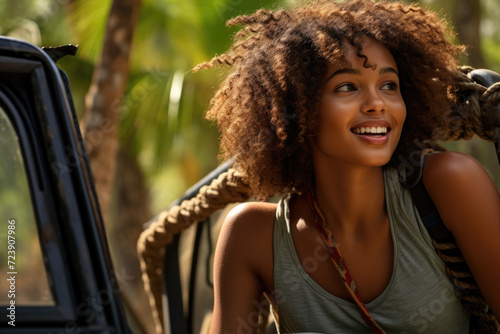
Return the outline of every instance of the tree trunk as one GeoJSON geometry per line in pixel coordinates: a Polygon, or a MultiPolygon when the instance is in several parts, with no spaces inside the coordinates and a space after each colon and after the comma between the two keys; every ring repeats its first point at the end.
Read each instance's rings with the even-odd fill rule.
{"type": "Polygon", "coordinates": [[[457,28],[458,35],[460,42],[468,47],[469,63],[472,67],[479,68],[485,67],[481,52],[480,45],[480,29],[481,11],[480,0],[456,0],[454,10],[454,23],[457,28]]]}
{"type": "Polygon", "coordinates": [[[107,222],[116,166],[116,159],[118,147],[118,126],[120,118],[119,112],[129,73],[129,59],[134,31],[138,18],[140,6],[140,0],[114,0],[108,18],[101,57],[94,70],[92,83],[85,99],[85,110],[81,122],[82,132],[94,179],[97,193],[103,217],[107,222]]]}
{"type": "MultiPolygon", "coordinates": [[[[149,207],[149,193],[143,173],[136,159],[126,153],[126,149],[119,148],[117,159],[117,164],[114,201],[112,207],[112,223],[108,222],[108,233],[111,251],[115,266],[120,271],[125,270],[130,280],[126,282],[127,286],[121,291],[130,312],[135,314],[137,323],[130,323],[130,327],[139,327],[146,333],[154,333],[154,320],[150,311],[148,297],[145,292],[143,282],[141,278],[142,273],[140,267],[137,251],[135,246],[140,235],[143,230],[143,224],[153,217],[149,207]]],[[[134,330],[138,333],[142,330],[134,330]]]]}

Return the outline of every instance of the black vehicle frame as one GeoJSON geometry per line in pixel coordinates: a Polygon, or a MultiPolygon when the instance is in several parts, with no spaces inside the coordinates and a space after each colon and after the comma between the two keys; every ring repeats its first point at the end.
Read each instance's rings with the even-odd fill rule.
{"type": "MultiPolygon", "coordinates": [[[[68,81],[64,73],[57,68],[54,61],[62,49],[45,51],[28,43],[0,36],[0,106],[17,134],[31,195],[31,200],[46,270],[54,302],[52,306],[16,305],[14,323],[8,324],[10,311],[5,304],[0,307],[0,332],[16,333],[130,333],[126,321],[118,284],[112,265],[102,220],[92,179],[70,93],[68,81]]],[[[7,229],[7,217],[1,217],[0,227],[7,229]]],[[[4,278],[7,273],[3,272],[0,277],[4,278]]]]}

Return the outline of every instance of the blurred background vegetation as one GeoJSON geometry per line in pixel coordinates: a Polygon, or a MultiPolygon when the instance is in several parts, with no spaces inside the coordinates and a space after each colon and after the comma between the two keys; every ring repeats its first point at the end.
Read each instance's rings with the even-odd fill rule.
{"type": "MultiPolygon", "coordinates": [[[[193,74],[190,69],[197,64],[225,51],[231,43],[231,37],[236,30],[225,27],[225,21],[237,15],[250,13],[261,7],[271,8],[290,5],[294,0],[271,1],[259,0],[142,0],[137,15],[137,26],[130,26],[134,35],[128,66],[128,82],[117,107],[118,150],[107,157],[116,160],[116,169],[111,170],[114,180],[109,204],[104,208],[106,224],[115,264],[119,272],[125,267],[127,274],[135,276],[133,287],[127,286],[126,299],[136,301],[130,306],[142,320],[142,326],[150,331],[149,311],[143,293],[135,247],[137,238],[146,222],[163,209],[217,165],[218,135],[215,126],[202,118],[211,97],[217,87],[224,69],[214,69],[193,74]]],[[[69,75],[77,114],[81,119],[93,96],[89,92],[94,71],[102,56],[108,17],[113,4],[112,0],[0,0],[0,34],[26,40],[40,46],[54,46],[64,44],[79,44],[77,56],[63,58],[58,64],[69,75]]],[[[422,4],[438,11],[454,25],[459,42],[470,46],[468,59],[463,59],[463,63],[478,68],[487,68],[500,72],[500,2],[496,0],[420,0],[422,4]]],[[[475,139],[470,141],[448,144],[449,148],[469,153],[481,160],[499,186],[500,173],[492,145],[475,139]]],[[[118,7],[121,1],[115,0],[118,7]]]]}

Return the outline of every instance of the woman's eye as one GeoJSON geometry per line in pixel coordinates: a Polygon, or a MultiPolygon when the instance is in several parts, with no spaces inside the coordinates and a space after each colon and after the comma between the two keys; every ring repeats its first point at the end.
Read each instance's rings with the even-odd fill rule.
{"type": "Polygon", "coordinates": [[[335,90],[335,92],[348,92],[355,91],[356,89],[354,85],[349,83],[345,83],[338,86],[335,90]]]}
{"type": "Polygon", "coordinates": [[[397,90],[398,88],[398,84],[395,82],[387,82],[383,84],[381,88],[383,90],[397,90]]]}

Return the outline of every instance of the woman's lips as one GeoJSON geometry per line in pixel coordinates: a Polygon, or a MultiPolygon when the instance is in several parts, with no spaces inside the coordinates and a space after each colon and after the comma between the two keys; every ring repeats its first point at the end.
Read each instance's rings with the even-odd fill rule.
{"type": "Polygon", "coordinates": [[[381,145],[387,143],[391,129],[391,126],[389,122],[385,120],[371,120],[359,123],[355,126],[350,129],[352,133],[362,140],[368,143],[376,145],[381,145]]]}
{"type": "Polygon", "coordinates": [[[389,138],[389,132],[385,133],[387,134],[381,135],[361,134],[357,134],[355,133],[353,134],[362,140],[370,144],[378,145],[382,145],[388,142],[389,138]]]}
{"type": "Polygon", "coordinates": [[[391,129],[385,126],[367,126],[365,127],[360,127],[352,128],[351,131],[352,132],[356,134],[364,134],[381,135],[385,135],[391,129]]]}

